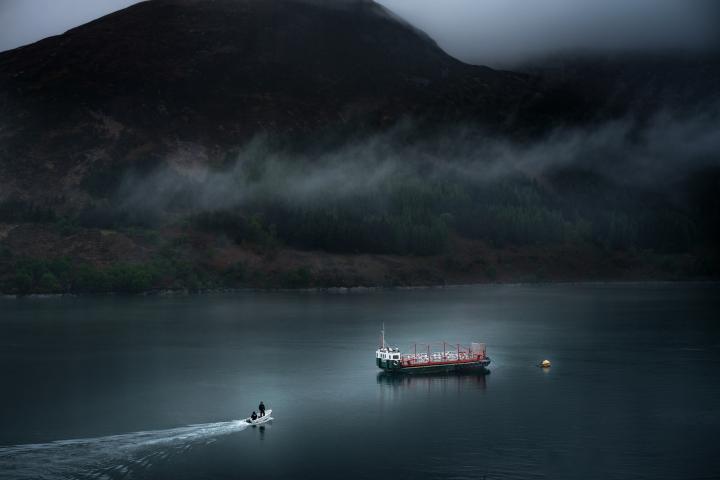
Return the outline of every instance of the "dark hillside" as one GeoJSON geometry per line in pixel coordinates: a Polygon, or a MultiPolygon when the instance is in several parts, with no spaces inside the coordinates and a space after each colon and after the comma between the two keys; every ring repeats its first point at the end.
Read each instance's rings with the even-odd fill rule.
{"type": "Polygon", "coordinates": [[[720,267],[718,244],[719,65],[716,58],[564,57],[529,66],[520,74],[464,64],[446,54],[427,36],[369,0],[150,0],[35,44],[0,54],[0,291],[10,293],[140,291],[163,288],[384,286],[503,281],[717,278],[720,267]]]}
{"type": "Polygon", "coordinates": [[[720,104],[720,49],[696,52],[640,53],[623,53],[605,54],[582,52],[553,55],[516,68],[530,75],[537,81],[537,86],[544,94],[540,103],[535,106],[538,113],[544,110],[570,124],[586,123],[631,115],[636,118],[649,118],[660,110],[668,110],[674,112],[704,110],[720,104]]]}
{"type": "Polygon", "coordinates": [[[324,2],[295,0],[274,1],[246,0],[152,0],[120,11],[60,35],[0,55],[0,89],[2,96],[0,171],[4,190],[42,196],[49,185],[55,193],[73,197],[84,176],[93,169],[116,170],[115,166],[155,162],[185,142],[200,144],[214,158],[226,147],[238,145],[260,132],[300,138],[309,143],[320,141],[322,132],[356,133],[386,127],[407,116],[439,122],[469,121],[502,128],[511,121],[529,93],[526,77],[463,64],[444,53],[432,40],[371,1],[324,2]]]}

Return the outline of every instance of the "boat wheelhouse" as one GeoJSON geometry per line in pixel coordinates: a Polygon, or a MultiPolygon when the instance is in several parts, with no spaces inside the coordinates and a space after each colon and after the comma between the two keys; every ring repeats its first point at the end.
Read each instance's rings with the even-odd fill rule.
{"type": "Polygon", "coordinates": [[[391,372],[418,373],[472,369],[481,369],[486,370],[491,361],[486,352],[486,346],[482,343],[471,342],[468,346],[443,342],[436,344],[414,344],[411,353],[402,353],[399,348],[385,344],[384,327],[381,336],[381,345],[376,351],[376,365],[383,370],[391,372]],[[442,344],[442,350],[438,349],[442,344]]]}

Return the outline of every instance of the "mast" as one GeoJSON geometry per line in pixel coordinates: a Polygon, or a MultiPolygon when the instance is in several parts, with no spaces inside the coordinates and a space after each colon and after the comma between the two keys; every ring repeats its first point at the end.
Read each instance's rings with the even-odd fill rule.
{"type": "Polygon", "coordinates": [[[382,324],[382,328],[381,332],[382,336],[382,348],[385,348],[385,334],[384,321],[382,324]]]}

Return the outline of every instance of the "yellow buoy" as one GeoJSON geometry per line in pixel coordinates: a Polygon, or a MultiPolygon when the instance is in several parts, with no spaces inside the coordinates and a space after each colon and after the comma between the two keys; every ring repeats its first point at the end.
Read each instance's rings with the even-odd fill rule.
{"type": "Polygon", "coordinates": [[[546,359],[547,360],[543,360],[540,365],[543,368],[547,368],[551,366],[551,362],[550,361],[546,359]]]}

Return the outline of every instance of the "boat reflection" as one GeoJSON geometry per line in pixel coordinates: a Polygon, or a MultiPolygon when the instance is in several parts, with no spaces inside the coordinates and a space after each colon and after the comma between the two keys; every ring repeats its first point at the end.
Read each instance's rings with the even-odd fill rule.
{"type": "Polygon", "coordinates": [[[377,374],[376,380],[378,384],[384,387],[399,388],[421,388],[426,387],[431,390],[436,387],[445,388],[450,387],[480,389],[485,389],[487,385],[486,381],[487,377],[490,373],[488,370],[476,369],[474,370],[416,374],[381,372],[377,374]]]}

